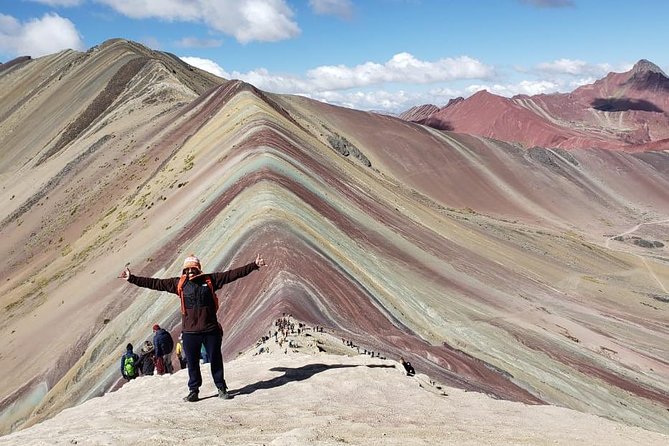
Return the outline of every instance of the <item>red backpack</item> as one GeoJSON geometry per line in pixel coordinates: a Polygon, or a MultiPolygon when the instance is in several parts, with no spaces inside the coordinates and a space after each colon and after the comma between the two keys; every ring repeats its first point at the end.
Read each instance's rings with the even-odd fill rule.
{"type": "MultiPolygon", "coordinates": [[[[181,276],[177,285],[177,293],[180,299],[181,303],[181,311],[182,315],[186,315],[185,302],[183,292],[183,287],[187,279],[187,275],[181,275],[181,276]]],[[[214,289],[213,284],[209,275],[204,275],[204,279],[208,286],[212,294],[214,301],[216,313],[218,311],[219,305],[219,301],[214,289]]]]}

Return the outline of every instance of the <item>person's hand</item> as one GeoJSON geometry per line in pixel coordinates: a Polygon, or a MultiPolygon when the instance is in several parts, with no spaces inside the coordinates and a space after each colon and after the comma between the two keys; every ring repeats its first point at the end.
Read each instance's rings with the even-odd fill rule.
{"type": "Polygon", "coordinates": [[[261,254],[257,254],[257,256],[255,260],[255,264],[259,267],[266,266],[266,264],[264,260],[260,255],[261,254]]]}
{"type": "Polygon", "coordinates": [[[129,280],[131,273],[128,267],[126,266],[124,270],[119,274],[118,278],[129,280]]]}

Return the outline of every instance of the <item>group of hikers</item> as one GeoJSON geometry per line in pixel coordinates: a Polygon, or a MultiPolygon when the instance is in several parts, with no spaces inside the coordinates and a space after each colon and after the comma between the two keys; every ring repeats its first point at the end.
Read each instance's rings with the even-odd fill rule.
{"type": "MultiPolygon", "coordinates": [[[[136,378],[141,375],[153,375],[154,373],[161,375],[174,372],[174,367],[172,361],[172,352],[175,348],[175,345],[171,334],[156,323],[153,327],[154,336],[152,342],[147,340],[142,344],[139,356],[134,351],[131,342],[126,346],[126,350],[121,359],[121,371],[123,378],[129,381],[136,378]]],[[[176,352],[181,368],[185,368],[186,364],[181,334],[176,346],[176,352]]]]}
{"type": "MultiPolygon", "coordinates": [[[[218,390],[218,397],[225,399],[229,398],[227,386],[224,378],[223,361],[221,350],[223,330],[217,318],[219,303],[216,291],[226,284],[248,275],[266,265],[264,259],[258,254],[253,262],[243,266],[223,272],[203,273],[200,260],[193,254],[184,259],[181,276],[172,278],[160,279],[133,275],[127,266],[118,277],[137,286],[175,294],[180,298],[181,324],[182,331],[177,349],[180,349],[189,375],[188,385],[189,393],[184,397],[185,401],[194,402],[199,400],[199,389],[203,383],[200,368],[200,359],[210,362],[212,378],[218,390]]],[[[156,343],[157,334],[154,334],[153,350],[156,372],[172,372],[171,354],[172,348],[167,351],[156,343]]],[[[125,365],[128,356],[132,358],[131,362],[139,364],[141,359],[133,351],[133,346],[129,343],[122,359],[122,372],[125,376],[125,365]]],[[[155,324],[153,333],[163,330],[172,340],[170,333],[155,324]]]]}

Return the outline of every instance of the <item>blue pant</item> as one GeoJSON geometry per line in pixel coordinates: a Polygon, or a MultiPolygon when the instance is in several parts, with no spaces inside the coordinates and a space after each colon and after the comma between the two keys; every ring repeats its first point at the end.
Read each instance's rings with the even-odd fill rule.
{"type": "Polygon", "coordinates": [[[202,378],[200,370],[200,350],[203,344],[209,358],[211,371],[213,380],[217,388],[222,389],[226,388],[224,377],[223,362],[221,350],[222,340],[222,330],[217,329],[212,331],[200,333],[182,333],[183,339],[183,348],[185,353],[189,375],[188,387],[190,391],[198,391],[202,383],[202,378]]]}

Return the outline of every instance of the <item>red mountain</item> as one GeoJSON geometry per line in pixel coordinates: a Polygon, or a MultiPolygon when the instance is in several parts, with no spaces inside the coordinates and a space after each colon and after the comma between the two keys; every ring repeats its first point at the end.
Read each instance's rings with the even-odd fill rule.
{"type": "Polygon", "coordinates": [[[630,71],[623,73],[612,73],[590,85],[582,86],[570,93],[546,94],[532,96],[520,95],[508,98],[481,91],[466,99],[453,100],[447,105],[426,116],[427,106],[416,107],[402,114],[403,119],[424,124],[442,130],[449,130],[518,143],[528,147],[538,146],[570,149],[579,148],[599,148],[630,151],[658,150],[669,147],[669,78],[660,68],[648,61],[640,60],[630,71]]]}

